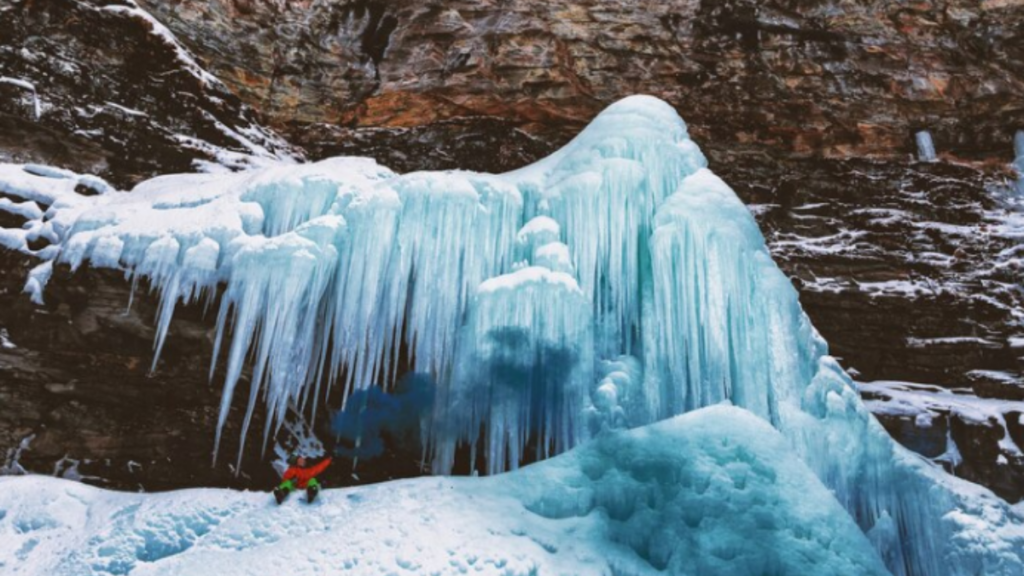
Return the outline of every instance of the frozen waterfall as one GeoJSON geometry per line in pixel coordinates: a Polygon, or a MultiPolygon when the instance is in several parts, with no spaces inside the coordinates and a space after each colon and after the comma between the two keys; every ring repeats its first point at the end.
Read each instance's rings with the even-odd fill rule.
{"type": "MultiPolygon", "coordinates": [[[[179,301],[202,300],[219,307],[212,376],[223,380],[222,424],[246,363],[252,368],[248,414],[263,402],[271,415],[263,437],[271,435],[290,404],[312,411],[329,388],[340,387],[346,392],[394,381],[402,352],[415,370],[430,373],[439,384],[426,447],[435,472],[449,472],[460,446],[470,447],[475,467],[493,473],[517,467],[523,458],[551,456],[610,429],[643,425],[727,401],[750,410],[777,428],[868,536],[892,573],[900,575],[1021,574],[1024,525],[1020,512],[973,485],[952,478],[895,444],[864,407],[849,380],[803,313],[795,289],[772,261],[756,223],[729,187],[706,168],[707,162],[674,109],[653,97],[630,97],[611,106],[564,149],[525,169],[499,176],[466,172],[395,174],[369,160],[347,158],[226,175],[170,175],[141,184],[132,192],[80,198],[61,192],[74,187],[74,180],[19,174],[12,166],[0,170],[0,177],[21,181],[27,201],[42,188],[56,200],[29,233],[51,237],[60,247],[57,261],[123,269],[131,278],[146,277],[161,296],[157,356],[179,301]],[[216,303],[217,286],[227,287],[216,303]]],[[[23,237],[7,236],[9,246],[26,250],[23,237]]]]}
{"type": "Polygon", "coordinates": [[[937,158],[936,152],[932,136],[930,132],[926,130],[922,130],[915,133],[915,139],[917,147],[917,156],[919,161],[926,162],[935,162],[937,158]]]}

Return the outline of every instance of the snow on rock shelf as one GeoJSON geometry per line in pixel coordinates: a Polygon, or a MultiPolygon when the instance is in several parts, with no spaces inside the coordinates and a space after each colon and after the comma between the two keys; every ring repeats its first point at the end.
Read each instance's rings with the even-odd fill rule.
{"type": "Polygon", "coordinates": [[[1024,424],[1020,419],[1024,412],[1024,402],[978,397],[969,389],[948,389],[937,386],[904,382],[878,381],[857,384],[866,405],[893,436],[910,449],[935,461],[957,476],[979,482],[985,479],[995,492],[1012,502],[1024,499],[1024,424]]]}
{"type": "MultiPolygon", "coordinates": [[[[130,278],[148,278],[161,297],[154,368],[179,301],[204,300],[213,306],[222,285],[213,357],[224,355],[222,423],[247,362],[253,376],[246,401],[250,415],[263,402],[269,412],[266,439],[291,405],[312,411],[327,389],[355,390],[392,382],[402,353],[438,382],[433,416],[423,422],[434,471],[446,472],[460,444],[467,444],[487,473],[513,469],[530,446],[543,456],[571,448],[601,430],[641,426],[728,401],[771,423],[859,525],[891,572],[898,575],[1018,575],[1024,571],[1024,514],[985,490],[955,478],[896,444],[866,409],[851,381],[803,312],[793,285],[773,263],[754,219],[728,186],[706,168],[706,160],[672,107],[652,97],[630,97],[611,106],[566,147],[534,165],[502,176],[465,172],[395,174],[367,159],[340,158],[299,166],[278,166],[236,174],[167,176],[144,182],[129,194],[72,195],[74,174],[26,174],[18,165],[3,168],[0,186],[20,199],[50,204],[42,218],[28,218],[24,230],[7,231],[7,245],[65,265],[121,268],[130,278]]],[[[607,495],[616,537],[647,550],[640,555],[656,563],[669,561],[659,537],[640,538],[661,520],[656,514],[619,527],[615,497],[607,495]]],[[[685,486],[677,497],[688,498],[711,488],[701,483],[685,486]]],[[[44,298],[45,268],[28,282],[44,298]]],[[[646,483],[664,472],[646,468],[635,477],[646,483]]],[[[607,470],[585,465],[585,474],[599,478],[607,470]]],[[[730,559],[739,552],[726,548],[717,556],[730,559]]]]}
{"type": "Polygon", "coordinates": [[[421,478],[352,489],[326,490],[312,507],[297,495],[278,508],[269,494],[210,490],[191,490],[149,495],[109,492],[75,483],[42,477],[0,478],[0,572],[13,576],[48,574],[86,576],[286,573],[296,575],[360,574],[605,575],[645,575],[698,573],[705,575],[765,574],[866,576],[887,574],[868,541],[811,471],[793,455],[785,440],[767,424],[741,409],[716,406],[627,433],[608,436],[556,458],[508,474],[486,478],[421,478]]]}

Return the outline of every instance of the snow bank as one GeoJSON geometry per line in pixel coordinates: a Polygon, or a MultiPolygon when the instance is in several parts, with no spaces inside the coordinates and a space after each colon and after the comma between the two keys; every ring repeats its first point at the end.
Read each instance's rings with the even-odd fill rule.
{"type": "Polygon", "coordinates": [[[222,490],[191,490],[149,495],[108,492],[71,482],[42,477],[0,478],[0,571],[11,576],[46,574],[164,576],[282,574],[319,576],[345,574],[607,575],[693,574],[881,575],[887,573],[867,541],[824,486],[792,453],[784,439],[761,420],[735,407],[712,407],[640,430],[612,435],[559,457],[508,474],[486,478],[425,478],[350,489],[326,490],[312,507],[298,494],[278,508],[268,493],[244,493],[222,490]]]}

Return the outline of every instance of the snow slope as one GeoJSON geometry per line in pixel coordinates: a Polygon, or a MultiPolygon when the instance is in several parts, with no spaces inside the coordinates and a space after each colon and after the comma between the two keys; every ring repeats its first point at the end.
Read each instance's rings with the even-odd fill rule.
{"type": "Polygon", "coordinates": [[[224,175],[175,175],[146,181],[129,194],[113,192],[85,198],[68,193],[78,176],[3,167],[0,182],[26,201],[50,204],[43,217],[29,220],[24,229],[0,234],[8,245],[51,259],[29,282],[38,296],[51,262],[122,269],[131,278],[147,277],[161,296],[157,358],[178,301],[212,300],[222,284],[214,357],[226,355],[222,415],[226,415],[245,363],[253,370],[247,410],[265,403],[270,413],[264,439],[291,404],[313,411],[326,388],[339,385],[347,392],[391,381],[399,347],[438,383],[433,416],[424,424],[428,455],[437,474],[451,471],[458,445],[469,445],[475,468],[492,473],[516,468],[529,445],[543,457],[580,445],[596,431],[649,424],[726,401],[746,409],[776,428],[862,529],[894,575],[1019,575],[1024,572],[1024,514],[980,488],[954,479],[897,445],[866,409],[853,385],[803,312],[795,289],[771,259],[757,224],[727,184],[706,169],[706,161],[672,107],[652,97],[631,97],[611,106],[565,148],[532,166],[506,175],[448,172],[397,175],[369,160],[345,158],[224,175]],[[35,252],[30,241],[41,236],[53,244],[35,252]]]}
{"type": "Polygon", "coordinates": [[[765,422],[740,409],[720,405],[637,430],[612,434],[560,456],[509,474],[484,478],[423,478],[358,488],[325,491],[312,507],[296,496],[278,508],[269,494],[211,490],[191,490],[149,495],[109,492],[71,482],[43,477],[0,478],[0,572],[13,576],[100,576],[128,574],[174,576],[279,574],[325,576],[346,574],[617,575],[699,574],[707,576],[749,574],[823,575],[880,575],[886,573],[870,544],[810,470],[794,457],[785,440],[765,422]]]}

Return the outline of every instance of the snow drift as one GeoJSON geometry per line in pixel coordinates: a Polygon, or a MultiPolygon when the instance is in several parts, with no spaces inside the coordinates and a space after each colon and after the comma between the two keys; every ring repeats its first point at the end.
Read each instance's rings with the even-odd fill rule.
{"type": "Polygon", "coordinates": [[[226,357],[222,418],[226,416],[244,365],[251,358],[250,414],[263,401],[270,413],[265,439],[291,404],[313,411],[326,389],[337,386],[349,392],[394,380],[400,349],[438,383],[432,416],[424,422],[427,454],[436,473],[450,472],[458,445],[469,445],[475,468],[492,473],[517,468],[530,447],[541,457],[568,450],[595,434],[644,425],[723,402],[743,407],[775,427],[854,519],[893,574],[1021,574],[1024,525],[1023,515],[983,490],[952,478],[896,445],[865,409],[851,383],[801,310],[796,291],[771,260],[755,221],[728,186],[706,168],[706,161],[673,108],[655,98],[633,96],[610,107],[565,148],[527,169],[500,176],[463,172],[395,174],[369,160],[347,158],[226,175],[179,175],[153,179],[126,194],[111,191],[88,199],[70,193],[80,177],[12,166],[0,169],[0,181],[27,202],[17,208],[30,219],[25,229],[0,233],[0,242],[30,252],[29,241],[44,237],[54,244],[37,254],[48,259],[29,282],[38,299],[51,261],[123,269],[130,278],[146,277],[161,296],[157,359],[178,302],[202,300],[219,307],[214,358],[226,357]]]}
{"type": "Polygon", "coordinates": [[[887,573],[864,536],[808,468],[796,459],[783,438],[763,421],[735,407],[713,407],[621,435],[611,435],[561,456],[508,474],[486,478],[423,478],[352,489],[328,490],[311,506],[296,497],[278,508],[269,495],[217,490],[191,490],[151,495],[113,493],[66,481],[40,477],[0,478],[0,571],[11,576],[218,575],[284,574],[318,576],[345,574],[473,574],[511,576],[545,574],[654,576],[665,573],[716,576],[759,574],[873,576],[887,573]]]}

